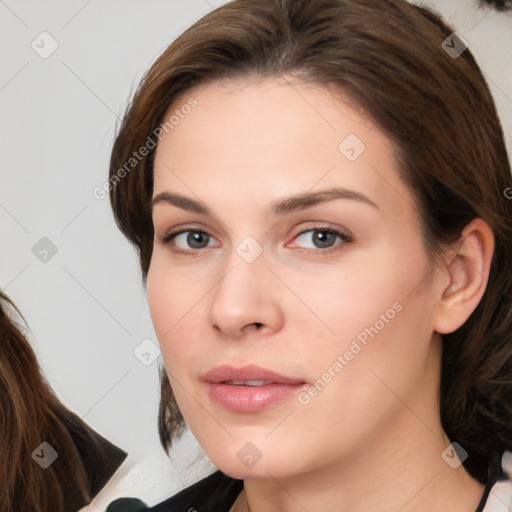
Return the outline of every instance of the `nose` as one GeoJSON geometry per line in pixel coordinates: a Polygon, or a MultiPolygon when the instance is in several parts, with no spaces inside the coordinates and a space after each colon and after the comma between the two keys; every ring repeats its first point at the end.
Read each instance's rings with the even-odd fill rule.
{"type": "Polygon", "coordinates": [[[271,271],[267,268],[265,259],[263,254],[255,261],[251,263],[244,262],[235,252],[226,266],[227,270],[212,292],[211,304],[208,313],[208,321],[213,328],[229,338],[240,338],[249,333],[253,335],[256,331],[262,336],[267,336],[280,329],[283,322],[283,312],[280,305],[279,295],[280,291],[279,282],[271,271]]]}

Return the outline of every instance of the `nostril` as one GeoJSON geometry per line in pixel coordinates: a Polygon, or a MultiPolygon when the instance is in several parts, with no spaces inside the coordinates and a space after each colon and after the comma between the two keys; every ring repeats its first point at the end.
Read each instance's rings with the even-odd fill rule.
{"type": "Polygon", "coordinates": [[[244,331],[259,331],[264,325],[263,323],[255,322],[247,324],[246,324],[244,328],[244,331]]]}

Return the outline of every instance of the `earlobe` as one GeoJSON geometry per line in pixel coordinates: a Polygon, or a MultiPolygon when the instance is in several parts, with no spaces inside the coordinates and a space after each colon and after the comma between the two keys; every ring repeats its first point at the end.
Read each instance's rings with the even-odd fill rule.
{"type": "Polygon", "coordinates": [[[456,256],[449,258],[446,268],[450,278],[449,284],[440,290],[440,296],[434,326],[435,331],[442,334],[450,333],[462,326],[476,308],[484,293],[487,285],[494,248],[494,236],[489,226],[482,219],[478,218],[472,221],[465,227],[457,244],[456,256]]]}

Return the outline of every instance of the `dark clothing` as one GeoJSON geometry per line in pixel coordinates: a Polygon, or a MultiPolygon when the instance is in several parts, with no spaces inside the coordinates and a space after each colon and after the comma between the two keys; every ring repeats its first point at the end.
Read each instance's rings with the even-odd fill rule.
{"type": "MultiPolygon", "coordinates": [[[[82,460],[88,478],[90,495],[92,499],[107,483],[125,459],[127,457],[127,453],[111,443],[100,435],[75,414],[63,407],[61,413],[64,417],[71,437],[82,460]]],[[[75,512],[87,505],[90,501],[84,499],[82,495],[74,489],[69,489],[69,493],[66,497],[66,512],[75,512]]]]}

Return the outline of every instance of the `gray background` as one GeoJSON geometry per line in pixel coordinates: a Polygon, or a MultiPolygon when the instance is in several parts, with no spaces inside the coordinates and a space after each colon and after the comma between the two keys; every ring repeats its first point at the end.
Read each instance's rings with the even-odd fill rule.
{"type": "MultiPolygon", "coordinates": [[[[107,199],[97,200],[92,190],[106,182],[108,161],[116,123],[141,76],[166,46],[185,28],[224,1],[115,0],[83,0],[44,2],[37,0],[0,0],[0,136],[1,177],[0,196],[0,285],[22,309],[31,330],[31,340],[45,374],[62,401],[106,437],[137,457],[161,452],[156,427],[158,392],[157,360],[147,367],[132,353],[145,338],[156,342],[134,253],[115,226],[107,199]],[[59,44],[55,52],[48,56],[53,44],[59,44]],[[51,243],[57,251],[53,256],[51,243]]],[[[478,9],[476,0],[431,0],[422,4],[436,6],[467,41],[490,83],[507,135],[507,146],[512,147],[512,14],[499,14],[487,8],[478,9]]],[[[185,443],[195,445],[192,437],[186,437],[185,443]]]]}

